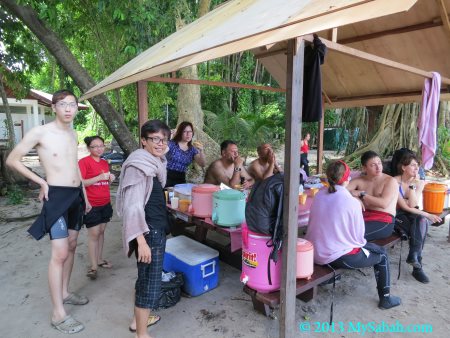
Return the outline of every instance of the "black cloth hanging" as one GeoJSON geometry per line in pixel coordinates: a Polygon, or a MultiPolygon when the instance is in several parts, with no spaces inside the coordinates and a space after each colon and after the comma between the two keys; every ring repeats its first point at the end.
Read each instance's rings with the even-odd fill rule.
{"type": "Polygon", "coordinates": [[[321,120],[322,114],[322,96],[321,73],[320,67],[324,62],[327,47],[321,41],[315,33],[313,43],[305,47],[304,54],[304,69],[303,92],[303,101],[302,122],[317,122],[321,120]]]}

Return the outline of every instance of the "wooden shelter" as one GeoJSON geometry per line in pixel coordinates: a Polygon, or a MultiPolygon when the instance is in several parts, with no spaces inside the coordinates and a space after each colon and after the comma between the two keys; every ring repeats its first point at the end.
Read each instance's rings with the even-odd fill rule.
{"type": "MultiPolygon", "coordinates": [[[[311,33],[318,33],[329,48],[323,71],[323,93],[327,107],[337,107],[367,105],[379,105],[389,103],[415,101],[419,99],[424,78],[431,77],[431,71],[439,71],[442,76],[442,84],[450,86],[450,63],[445,56],[450,54],[450,26],[447,9],[450,5],[449,0],[241,0],[224,4],[145,51],[85,93],[82,99],[86,99],[109,90],[137,82],[140,99],[140,122],[147,120],[147,81],[161,81],[198,84],[219,85],[223,83],[160,77],[185,67],[245,50],[251,50],[261,61],[278,82],[281,90],[286,91],[287,103],[286,122],[285,187],[297,187],[299,183],[299,159],[298,146],[300,141],[303,75],[303,49],[306,41],[311,41],[311,33]]],[[[284,192],[284,224],[286,237],[283,246],[283,271],[281,297],[280,337],[293,337],[297,335],[295,319],[295,270],[287,267],[295,266],[297,227],[297,189],[288,189],[284,192]]],[[[443,86],[443,95],[448,95],[448,88],[443,86]]],[[[244,87],[239,84],[227,84],[231,86],[244,87]]]]}

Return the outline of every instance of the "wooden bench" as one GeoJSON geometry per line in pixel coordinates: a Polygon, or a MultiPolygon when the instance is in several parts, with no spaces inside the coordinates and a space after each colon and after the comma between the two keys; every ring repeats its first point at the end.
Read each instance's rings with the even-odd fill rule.
{"type": "MultiPolygon", "coordinates": [[[[305,302],[312,300],[317,295],[317,288],[320,284],[333,278],[334,274],[338,275],[342,273],[345,269],[335,269],[335,273],[330,267],[314,264],[314,272],[310,279],[296,279],[296,297],[305,302]]],[[[244,291],[251,296],[254,310],[263,314],[269,316],[274,309],[280,304],[280,291],[278,291],[267,293],[259,292],[246,285],[244,287],[244,291]]],[[[396,234],[392,234],[391,236],[383,239],[372,241],[374,243],[385,248],[386,249],[393,246],[401,240],[401,237],[396,234]]]]}

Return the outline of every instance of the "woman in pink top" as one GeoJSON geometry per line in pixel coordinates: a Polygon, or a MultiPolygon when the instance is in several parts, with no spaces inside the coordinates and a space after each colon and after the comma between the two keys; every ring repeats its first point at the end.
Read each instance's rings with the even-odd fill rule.
{"type": "Polygon", "coordinates": [[[322,190],[317,194],[311,207],[309,223],[306,238],[314,244],[315,263],[323,265],[328,265],[333,268],[356,269],[373,266],[376,280],[379,298],[378,308],[387,309],[400,305],[401,301],[399,297],[390,295],[390,276],[388,256],[383,248],[371,243],[367,243],[364,237],[365,227],[362,215],[360,201],[352,196],[346,188],[350,179],[350,169],[344,161],[337,161],[329,165],[326,173],[330,185],[328,190],[322,190]]]}

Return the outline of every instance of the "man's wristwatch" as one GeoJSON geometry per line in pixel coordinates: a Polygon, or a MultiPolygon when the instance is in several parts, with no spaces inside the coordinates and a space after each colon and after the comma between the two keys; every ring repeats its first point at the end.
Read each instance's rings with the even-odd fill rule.
{"type": "Polygon", "coordinates": [[[414,184],[410,184],[409,187],[409,189],[414,190],[416,190],[416,185],[414,184]]]}
{"type": "Polygon", "coordinates": [[[240,172],[242,170],[241,167],[236,167],[235,169],[234,167],[234,172],[240,172]]]}
{"type": "Polygon", "coordinates": [[[364,191],[361,191],[359,194],[358,198],[362,201],[364,200],[364,197],[368,194],[364,191]]]}

